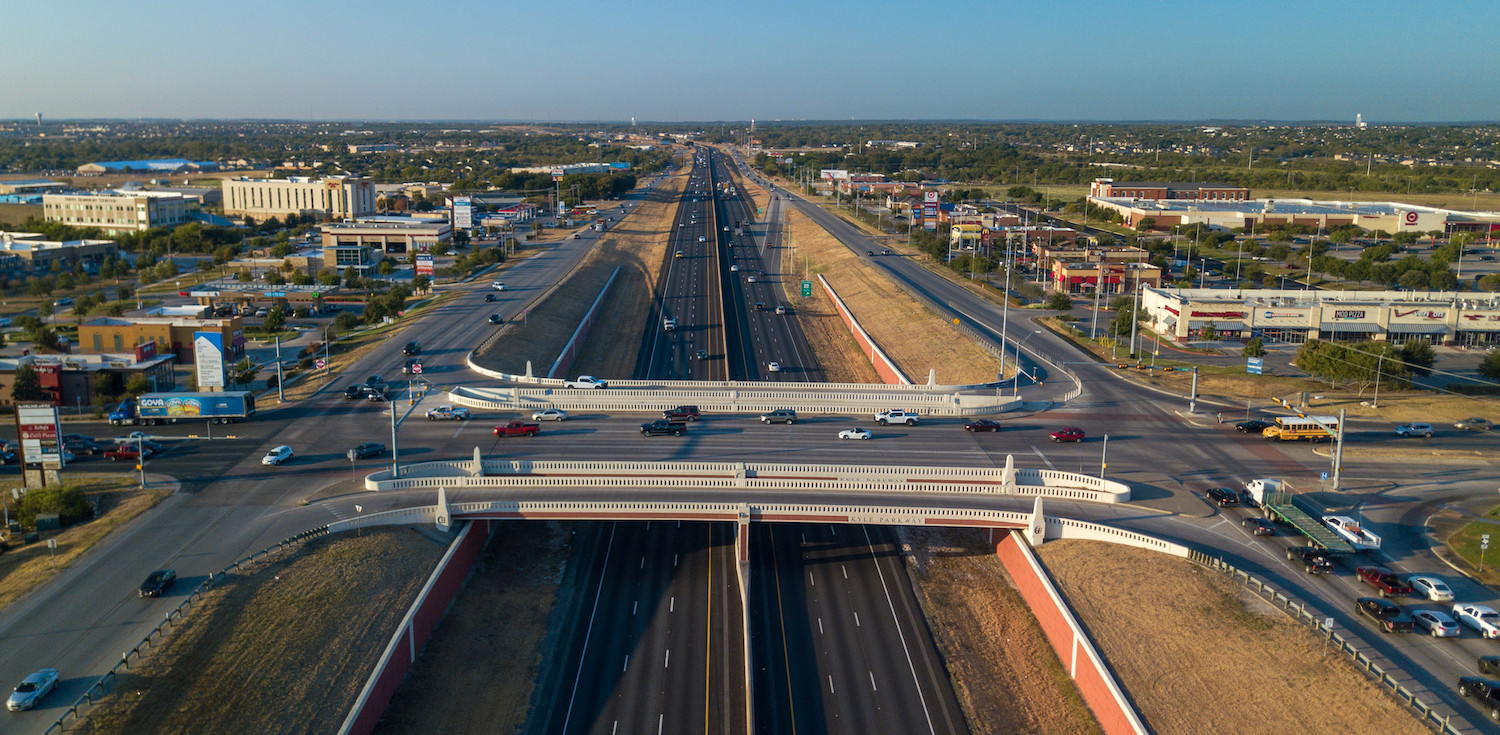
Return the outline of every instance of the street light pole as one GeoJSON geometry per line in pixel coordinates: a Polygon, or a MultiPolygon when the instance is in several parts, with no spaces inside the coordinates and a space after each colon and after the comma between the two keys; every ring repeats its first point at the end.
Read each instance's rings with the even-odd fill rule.
{"type": "Polygon", "coordinates": [[[396,418],[397,408],[395,402],[388,399],[387,402],[390,408],[391,422],[392,475],[392,479],[399,479],[399,469],[397,435],[398,423],[396,418]]]}
{"type": "Polygon", "coordinates": [[[1013,395],[1019,395],[1019,377],[1022,373],[1020,360],[1021,350],[1025,343],[1032,336],[1041,332],[1039,330],[1035,330],[1017,343],[1015,355],[1015,371],[1013,377],[1013,395]]]}
{"type": "Polygon", "coordinates": [[[284,385],[282,366],[281,349],[281,338],[277,334],[276,341],[277,382],[278,394],[278,403],[284,403],[284,385]]]}
{"type": "Polygon", "coordinates": [[[1192,380],[1189,410],[1190,414],[1196,413],[1196,402],[1197,392],[1196,392],[1198,376],[1198,367],[1194,366],[1192,370],[1192,380]]]}
{"type": "Polygon", "coordinates": [[[1136,282],[1135,295],[1132,313],[1132,329],[1131,336],[1130,355],[1132,359],[1136,358],[1137,350],[1136,346],[1138,329],[1138,316],[1140,309],[1140,294],[1141,286],[1139,269],[1136,270],[1136,282]]]}
{"type": "Polygon", "coordinates": [[[1103,481],[1107,465],[1107,445],[1109,436],[1105,433],[1101,453],[1101,468],[1099,477],[1103,481]]]}

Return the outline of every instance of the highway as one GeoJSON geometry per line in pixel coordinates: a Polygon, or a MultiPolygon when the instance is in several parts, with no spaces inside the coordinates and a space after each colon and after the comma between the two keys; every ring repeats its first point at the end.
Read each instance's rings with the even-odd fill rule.
{"type": "Polygon", "coordinates": [[[700,155],[694,161],[670,234],[655,301],[656,311],[649,323],[653,326],[642,338],[642,358],[637,360],[637,373],[632,377],[668,380],[726,380],[730,361],[726,351],[726,339],[721,292],[719,285],[720,257],[712,236],[715,231],[713,200],[707,162],[700,155]],[[665,325],[670,318],[675,326],[669,331],[665,325]]]}

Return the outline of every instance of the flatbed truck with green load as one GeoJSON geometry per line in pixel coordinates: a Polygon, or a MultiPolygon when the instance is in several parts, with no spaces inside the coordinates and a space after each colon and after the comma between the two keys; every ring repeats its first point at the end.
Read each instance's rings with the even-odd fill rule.
{"type": "Polygon", "coordinates": [[[1247,495],[1261,508],[1265,518],[1280,521],[1292,527],[1305,536],[1315,545],[1333,554],[1353,553],[1355,549],[1350,543],[1323,523],[1295,504],[1293,495],[1283,481],[1268,478],[1252,480],[1246,484],[1247,495]]]}

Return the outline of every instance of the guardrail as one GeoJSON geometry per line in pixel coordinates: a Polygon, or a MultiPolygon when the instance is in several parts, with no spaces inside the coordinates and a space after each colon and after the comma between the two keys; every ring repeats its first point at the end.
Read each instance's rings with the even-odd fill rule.
{"type": "Polygon", "coordinates": [[[487,388],[456,387],[448,392],[449,402],[477,409],[526,412],[547,408],[616,412],[657,412],[681,405],[696,405],[705,411],[754,414],[789,408],[801,413],[844,415],[875,412],[891,408],[905,408],[926,416],[960,417],[990,415],[1020,408],[1021,398],[994,394],[962,393],[908,393],[896,394],[862,391],[806,391],[783,388],[778,384],[747,384],[743,387],[668,388],[652,390],[609,389],[487,388]]]}
{"type": "Polygon", "coordinates": [[[1015,469],[1008,482],[1005,467],[928,467],[747,463],[528,461],[490,459],[475,467],[474,460],[437,461],[408,465],[397,480],[386,469],[367,475],[365,489],[376,491],[447,487],[632,488],[695,488],[707,490],[806,490],[914,493],[1004,494],[1119,504],[1130,500],[1131,488],[1125,483],[1081,474],[1041,469],[1015,469]]]}
{"type": "Polygon", "coordinates": [[[1462,735],[1451,723],[1451,715],[1441,715],[1393,678],[1388,672],[1365,655],[1347,639],[1339,634],[1320,617],[1311,612],[1306,604],[1296,601],[1250,574],[1235,567],[1222,559],[1193,550],[1188,559],[1201,566],[1222,573],[1277,607],[1295,621],[1304,624],[1338,647],[1338,652],[1355,667],[1378,682],[1383,690],[1408,707],[1425,724],[1436,728],[1444,735],[1462,735]]]}
{"type": "Polygon", "coordinates": [[[76,700],[44,731],[45,735],[65,730],[69,719],[78,720],[84,716],[84,708],[90,707],[111,691],[120,672],[129,669],[132,657],[138,662],[168,630],[170,626],[181,623],[187,612],[198,599],[213,588],[216,578],[247,567],[277,551],[299,545],[308,540],[330,534],[330,526],[322,526],[293,536],[232,563],[218,572],[209,574],[208,578],[201,583],[133,648],[123,653],[120,661],[96,681],[76,700]]]}

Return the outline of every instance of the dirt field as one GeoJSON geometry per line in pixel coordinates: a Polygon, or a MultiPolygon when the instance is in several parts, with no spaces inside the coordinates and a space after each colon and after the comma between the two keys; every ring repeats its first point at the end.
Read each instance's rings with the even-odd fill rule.
{"type": "Polygon", "coordinates": [[[1295,733],[1371,733],[1420,735],[1429,731],[1346,662],[1323,652],[1315,635],[1263,604],[1247,607],[1241,590],[1216,573],[1159,553],[1100,542],[1052,541],[1039,548],[1039,556],[1154,731],[1160,735],[1295,733]]]}
{"type": "Polygon", "coordinates": [[[565,524],[518,521],[499,528],[475,566],[474,573],[396,693],[376,732],[392,735],[433,733],[485,735],[516,732],[525,724],[549,617],[571,537],[565,524]]]}
{"type": "Polygon", "coordinates": [[[0,554],[0,610],[68,568],[79,557],[118,528],[154,506],[172,493],[172,489],[156,486],[141,490],[134,475],[117,475],[70,478],[70,483],[82,486],[86,495],[97,500],[101,515],[91,521],[69,527],[59,532],[43,532],[41,542],[23,546],[14,538],[5,554],[0,554]],[[48,539],[55,539],[57,543],[55,554],[45,546],[48,539]]]}
{"type": "MultiPolygon", "coordinates": [[[[811,257],[811,273],[824,275],[870,335],[914,383],[925,383],[930,369],[936,369],[938,384],[968,384],[994,381],[1001,370],[1000,360],[979,348],[974,342],[900,290],[881,274],[863,263],[857,256],[818,225],[794,210],[788,214],[787,225],[796,259],[811,257]]],[[[822,289],[815,279],[815,293],[822,289]]]]}
{"type": "MultiPolygon", "coordinates": [[[[588,255],[566,284],[529,313],[524,323],[512,324],[482,352],[475,355],[475,361],[484,366],[513,373],[523,373],[529,359],[535,375],[545,375],[616,267],[622,268],[593,327],[593,334],[642,335],[651,299],[665,254],[666,240],[676,208],[676,199],[686,180],[685,172],[663,180],[649,198],[620,220],[588,255]]],[[[570,372],[621,378],[633,375],[637,355],[636,340],[618,341],[589,339],[570,372]]]]}
{"type": "Polygon", "coordinates": [[[913,527],[901,529],[902,542],[912,550],[914,571],[919,582],[918,595],[942,653],[967,720],[975,733],[1021,733],[1078,734],[1102,732],[1041,631],[1035,619],[986,542],[985,533],[977,530],[941,530],[913,527]]]}
{"type": "Polygon", "coordinates": [[[362,535],[338,534],[317,539],[243,575],[236,575],[208,595],[142,664],[119,679],[117,688],[70,733],[324,733],[336,731],[396,626],[446,547],[409,526],[367,529],[362,535]]]}

